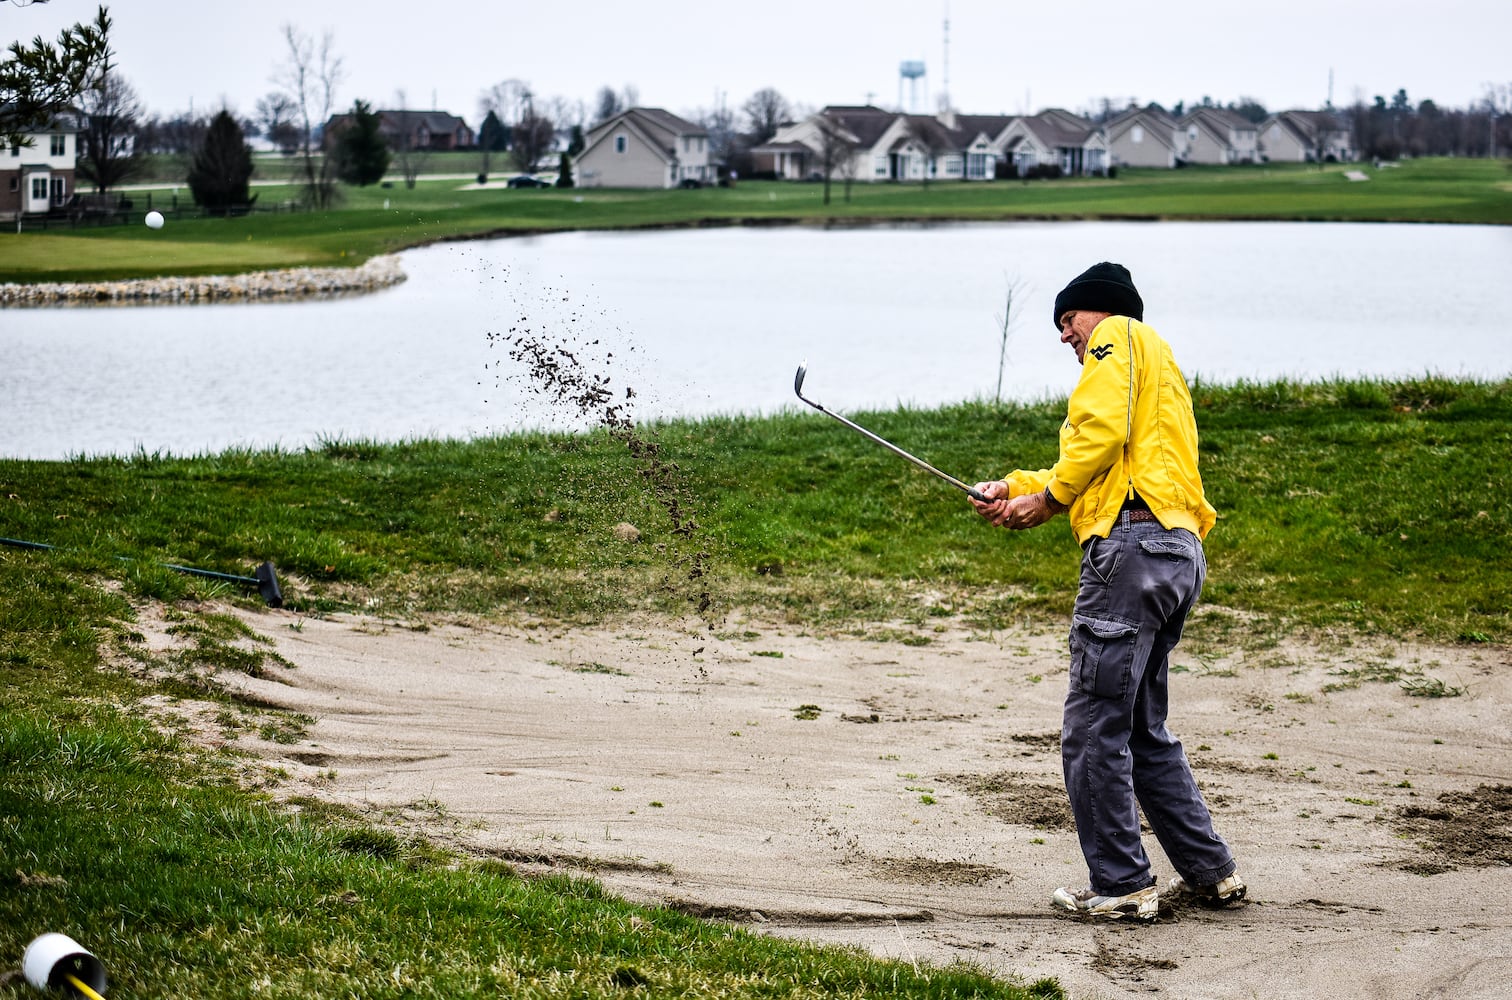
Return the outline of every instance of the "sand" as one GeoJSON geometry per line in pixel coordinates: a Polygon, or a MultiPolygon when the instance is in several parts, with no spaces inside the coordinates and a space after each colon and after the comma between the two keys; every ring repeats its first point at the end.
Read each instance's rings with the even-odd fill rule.
{"type": "MultiPolygon", "coordinates": [[[[943,629],[924,644],[817,636],[764,622],[732,624],[715,639],[664,620],[586,628],[431,620],[425,623],[238,610],[292,665],[261,679],[222,674],[221,683],[316,720],[295,744],[278,744],[244,733],[236,743],[288,775],[274,782],[275,795],[317,795],[394,826],[509,861],[525,872],[549,869],[586,873],[623,897],[740,923],[768,934],[854,946],[921,964],[961,960],[1028,981],[1055,976],[1074,998],[1512,997],[1512,810],[1512,651],[1498,647],[1440,648],[1376,640],[1288,646],[1200,661],[1177,650],[1172,722],[1251,890],[1247,902],[1228,910],[1168,909],[1153,926],[1093,925],[1055,914],[1047,903],[1054,887],[1087,883],[1061,786],[1058,735],[1066,672],[1065,637],[1059,628],[986,634],[943,629]],[[1359,680],[1399,670],[1465,690],[1456,697],[1413,696],[1396,680],[1359,680]]],[[[1152,837],[1145,838],[1162,883],[1173,874],[1152,837]]],[[[153,644],[174,640],[147,622],[153,644]]]]}

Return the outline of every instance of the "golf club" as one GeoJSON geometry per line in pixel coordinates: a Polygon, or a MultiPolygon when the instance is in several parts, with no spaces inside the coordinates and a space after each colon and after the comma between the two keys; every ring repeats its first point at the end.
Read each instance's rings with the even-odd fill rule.
{"type": "Polygon", "coordinates": [[[794,383],[795,394],[806,404],[833,418],[876,443],[881,445],[925,471],[939,478],[965,492],[979,502],[990,503],[994,501],[965,483],[947,474],[846,418],[826,408],[821,404],[804,396],[802,390],[807,368],[806,361],[798,367],[794,383]]]}

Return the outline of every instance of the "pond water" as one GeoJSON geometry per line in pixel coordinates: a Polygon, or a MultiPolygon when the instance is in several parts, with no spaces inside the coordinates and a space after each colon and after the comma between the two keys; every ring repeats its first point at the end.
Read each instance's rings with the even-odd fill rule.
{"type": "Polygon", "coordinates": [[[150,452],[197,454],[235,446],[300,448],[330,439],[392,440],[486,435],[535,426],[572,426],[575,415],[534,394],[524,367],[509,357],[511,337],[567,345],[587,368],[610,376],[613,390],[632,389],[635,418],[766,413],[797,405],[791,386],[797,364],[808,360],[806,394],[840,411],[940,404],[997,395],[1005,292],[1016,287],[1000,395],[1021,401],[1069,392],[1079,369],[1050,323],[1054,295],[1070,278],[1099,259],[1127,264],[1146,302],[1146,319],[1170,342],[1187,377],[1209,381],[1344,376],[1507,376],[1512,370],[1502,294],[1512,273],[1512,228],[1476,226],[1253,223],[994,223],[854,228],[728,228],[626,233],[572,233],[439,245],[402,254],[407,283],[366,297],[298,303],[5,310],[0,315],[0,457],[42,458],[150,452]]]}

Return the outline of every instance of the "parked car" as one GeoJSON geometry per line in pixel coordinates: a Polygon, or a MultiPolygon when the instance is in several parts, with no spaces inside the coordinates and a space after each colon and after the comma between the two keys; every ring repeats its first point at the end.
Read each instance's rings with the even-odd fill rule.
{"type": "Polygon", "coordinates": [[[507,186],[511,188],[542,188],[551,186],[549,182],[527,174],[522,174],[508,179],[507,186]]]}

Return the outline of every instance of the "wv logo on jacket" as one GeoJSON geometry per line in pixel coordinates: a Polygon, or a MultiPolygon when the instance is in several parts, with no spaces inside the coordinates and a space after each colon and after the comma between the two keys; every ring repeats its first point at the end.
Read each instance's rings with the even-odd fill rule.
{"type": "Polygon", "coordinates": [[[1107,344],[1098,347],[1090,348],[1089,352],[1099,361],[1103,360],[1112,352],[1113,348],[1111,344],[1107,344]]]}

